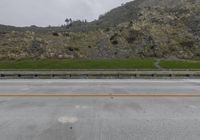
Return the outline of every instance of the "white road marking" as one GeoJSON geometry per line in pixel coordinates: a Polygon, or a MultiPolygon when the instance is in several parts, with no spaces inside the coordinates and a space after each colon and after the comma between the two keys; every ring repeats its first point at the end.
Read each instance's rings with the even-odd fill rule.
{"type": "Polygon", "coordinates": [[[61,124],[71,123],[75,123],[79,120],[78,119],[77,117],[73,117],[63,116],[58,118],[58,122],[63,123],[61,124]]]}
{"type": "Polygon", "coordinates": [[[76,105],[75,108],[78,109],[87,109],[91,107],[88,106],[76,105]]]}

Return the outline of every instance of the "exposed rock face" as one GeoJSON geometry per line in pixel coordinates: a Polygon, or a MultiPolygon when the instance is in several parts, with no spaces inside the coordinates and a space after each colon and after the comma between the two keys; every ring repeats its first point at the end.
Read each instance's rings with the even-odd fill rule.
{"type": "Polygon", "coordinates": [[[118,58],[141,57],[175,58],[200,58],[200,0],[136,0],[126,4],[109,12],[96,21],[88,24],[84,23],[84,32],[73,32],[59,27],[50,29],[42,28],[21,28],[0,26],[0,59],[11,59],[34,58],[93,58],[91,59],[100,58],[118,58]],[[87,31],[87,28],[93,27],[98,26],[87,31]]]}

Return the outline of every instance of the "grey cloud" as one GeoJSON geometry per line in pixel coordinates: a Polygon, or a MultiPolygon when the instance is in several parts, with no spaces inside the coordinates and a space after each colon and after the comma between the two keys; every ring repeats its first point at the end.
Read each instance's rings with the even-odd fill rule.
{"type": "Polygon", "coordinates": [[[4,24],[20,26],[39,25],[37,26],[59,25],[63,24],[66,17],[70,17],[74,19],[86,19],[90,21],[96,19],[99,15],[104,13],[109,10],[121,4],[132,0],[0,0],[0,24],[4,24]]]}

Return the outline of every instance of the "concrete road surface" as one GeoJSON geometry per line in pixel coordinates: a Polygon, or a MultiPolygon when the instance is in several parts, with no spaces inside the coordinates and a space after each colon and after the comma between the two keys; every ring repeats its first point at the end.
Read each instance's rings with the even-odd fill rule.
{"type": "Polygon", "coordinates": [[[176,94],[200,94],[200,80],[67,80],[5,80],[0,82],[0,136],[0,140],[200,140],[200,97],[163,97],[122,97],[107,97],[101,98],[95,97],[50,97],[30,96],[21,97],[14,96],[7,97],[1,95],[10,94],[28,95],[33,94],[39,95],[42,94],[88,94],[86,93],[95,94],[133,94],[167,94],[171,95],[176,94]]]}

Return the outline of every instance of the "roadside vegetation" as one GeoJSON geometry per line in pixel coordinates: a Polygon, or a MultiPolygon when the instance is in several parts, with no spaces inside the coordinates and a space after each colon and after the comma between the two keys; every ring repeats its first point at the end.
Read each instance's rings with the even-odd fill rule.
{"type": "Polygon", "coordinates": [[[159,60],[159,63],[156,59],[148,58],[143,59],[139,58],[134,58],[130,59],[93,59],[95,60],[87,59],[40,59],[30,60],[32,59],[24,60],[1,60],[0,63],[0,69],[17,70],[15,69],[30,70],[44,70],[48,69],[52,70],[77,69],[107,69],[140,69],[147,70],[151,69],[156,70],[163,69],[161,70],[170,69],[181,69],[185,70],[200,69],[200,60],[159,60]]]}
{"type": "Polygon", "coordinates": [[[162,60],[160,61],[160,65],[162,68],[169,69],[189,69],[187,70],[194,69],[200,69],[200,60],[162,60]]]}
{"type": "Polygon", "coordinates": [[[65,69],[156,69],[156,67],[154,65],[154,60],[152,59],[104,59],[90,60],[70,59],[46,59],[42,60],[16,60],[18,61],[6,60],[0,61],[0,69],[14,69],[12,70],[19,69],[31,70],[38,69],[56,69],[60,70],[65,69]]]}

